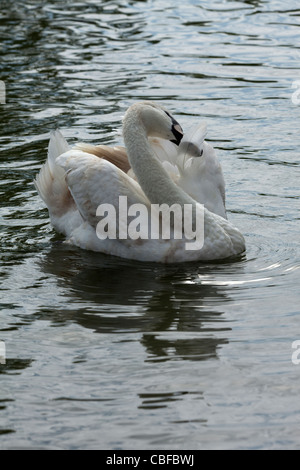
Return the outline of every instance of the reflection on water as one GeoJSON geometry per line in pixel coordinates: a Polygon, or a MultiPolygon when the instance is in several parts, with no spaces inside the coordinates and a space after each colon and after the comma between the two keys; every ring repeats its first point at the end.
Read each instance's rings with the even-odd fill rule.
{"type": "Polygon", "coordinates": [[[216,356],[218,347],[227,341],[223,338],[212,338],[208,335],[211,331],[209,324],[217,321],[220,326],[216,329],[212,328],[214,332],[228,329],[222,323],[222,312],[209,306],[207,299],[214,299],[214,305],[221,305],[228,297],[214,286],[201,286],[191,283],[191,279],[198,277],[199,267],[191,263],[189,270],[186,266],[164,266],[148,263],[138,263],[125,260],[119,260],[99,254],[87,254],[71,248],[66,258],[66,249],[62,246],[57,245],[44,257],[38,262],[41,272],[55,277],[61,291],[68,292],[69,301],[78,307],[74,310],[69,307],[65,309],[55,308],[37,310],[36,314],[39,318],[60,321],[71,318],[75,322],[98,333],[142,333],[141,341],[150,359],[161,360],[176,358],[198,360],[216,356]]]}
{"type": "Polygon", "coordinates": [[[291,363],[292,342],[298,339],[299,291],[299,161],[298,136],[299,108],[292,100],[294,82],[300,78],[298,39],[300,16],[297,2],[289,0],[283,5],[276,0],[176,2],[114,0],[75,2],[16,1],[0,9],[1,58],[0,79],[6,84],[6,105],[0,105],[0,136],[1,306],[0,340],[6,344],[6,364],[0,364],[0,448],[124,449],[129,448],[299,448],[299,369],[291,363]],[[68,247],[51,228],[47,213],[33,187],[32,180],[45,159],[50,129],[60,128],[70,143],[82,140],[92,143],[120,143],[119,127],[123,113],[132,102],[141,99],[159,100],[177,117],[184,129],[205,118],[208,124],[208,138],[217,149],[226,176],[228,217],[246,234],[247,253],[234,261],[166,266],[121,260],[68,247]]]}

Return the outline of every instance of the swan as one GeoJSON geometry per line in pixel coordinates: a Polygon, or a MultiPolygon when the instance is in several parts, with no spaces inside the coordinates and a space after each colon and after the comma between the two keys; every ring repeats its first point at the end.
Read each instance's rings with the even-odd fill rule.
{"type": "MultiPolygon", "coordinates": [[[[135,260],[167,263],[223,259],[237,255],[245,251],[245,241],[242,233],[227,220],[225,205],[225,184],[221,168],[212,146],[205,142],[206,126],[202,124],[183,135],[182,127],[165,108],[153,102],[146,101],[136,103],[129,107],[123,119],[123,135],[125,147],[94,146],[80,143],[70,148],[58,129],[51,134],[48,151],[48,158],[34,181],[36,189],[48,208],[51,222],[54,228],[66,236],[66,242],[84,249],[95,251],[135,260]],[[175,236],[174,220],[169,238],[152,237],[100,237],[97,229],[99,221],[99,207],[108,205],[114,209],[116,217],[115,225],[120,234],[128,222],[121,214],[120,199],[126,196],[126,204],[130,207],[142,206],[148,209],[165,204],[170,207],[176,205],[184,210],[187,206],[192,208],[192,224],[195,229],[198,213],[202,214],[203,241],[199,249],[187,249],[187,240],[184,233],[181,239],[175,236]]],[[[144,222],[150,224],[152,220],[147,214],[144,222]]],[[[182,217],[182,224],[186,220],[182,217]]]]}

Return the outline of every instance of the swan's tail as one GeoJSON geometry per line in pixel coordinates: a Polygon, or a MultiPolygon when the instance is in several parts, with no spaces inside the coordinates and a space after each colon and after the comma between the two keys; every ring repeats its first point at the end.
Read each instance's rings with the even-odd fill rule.
{"type": "Polygon", "coordinates": [[[48,150],[48,158],[34,181],[35,186],[40,196],[48,207],[49,211],[52,216],[61,216],[68,211],[70,207],[74,202],[66,183],[65,178],[65,171],[55,163],[56,158],[63,153],[69,150],[69,146],[59,130],[51,132],[48,150]]]}

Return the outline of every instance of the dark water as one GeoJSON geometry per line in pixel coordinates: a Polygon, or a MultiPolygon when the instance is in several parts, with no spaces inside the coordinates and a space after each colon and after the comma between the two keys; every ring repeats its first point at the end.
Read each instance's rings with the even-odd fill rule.
{"type": "Polygon", "coordinates": [[[6,84],[6,104],[0,105],[1,121],[0,161],[1,171],[1,267],[1,310],[0,339],[6,347],[6,363],[0,366],[0,448],[83,449],[255,449],[300,448],[300,365],[292,363],[293,341],[300,340],[299,163],[300,81],[300,9],[296,0],[278,1],[124,1],[0,1],[1,56],[0,78],[6,84]],[[218,151],[227,182],[227,204],[229,217],[245,234],[248,253],[237,261],[166,266],[122,260],[65,246],[50,226],[47,213],[31,182],[44,160],[50,131],[58,126],[70,142],[121,143],[116,133],[127,106],[140,99],[157,100],[167,106],[185,128],[204,118],[208,124],[208,138],[218,151]]]}

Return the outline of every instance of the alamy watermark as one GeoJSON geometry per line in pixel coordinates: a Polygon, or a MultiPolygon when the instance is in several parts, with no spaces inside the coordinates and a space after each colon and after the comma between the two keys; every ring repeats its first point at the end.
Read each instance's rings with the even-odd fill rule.
{"type": "Polygon", "coordinates": [[[291,361],[292,360],[293,365],[299,365],[300,363],[300,340],[294,340],[292,344],[292,349],[296,350],[292,353],[291,361]]]}
{"type": "Polygon", "coordinates": [[[166,204],[153,204],[149,207],[140,203],[129,205],[127,196],[119,196],[119,204],[118,208],[111,204],[100,204],[97,209],[96,216],[101,218],[97,225],[96,230],[97,237],[102,240],[108,239],[117,240],[124,240],[128,239],[135,240],[141,239],[142,240],[185,240],[185,250],[199,250],[203,247],[204,241],[204,206],[200,204],[195,205],[191,204],[174,204],[170,206],[166,204]]]}
{"type": "Polygon", "coordinates": [[[0,364],[5,364],[6,362],[6,350],[5,343],[4,341],[0,341],[0,364]]]}
{"type": "Polygon", "coordinates": [[[0,81],[0,104],[5,104],[6,102],[6,89],[5,82],[1,80],[0,81]]]}
{"type": "Polygon", "coordinates": [[[295,80],[292,84],[292,89],[296,89],[296,91],[292,94],[292,98],[291,99],[293,104],[296,105],[300,105],[300,80],[295,80]]]}

